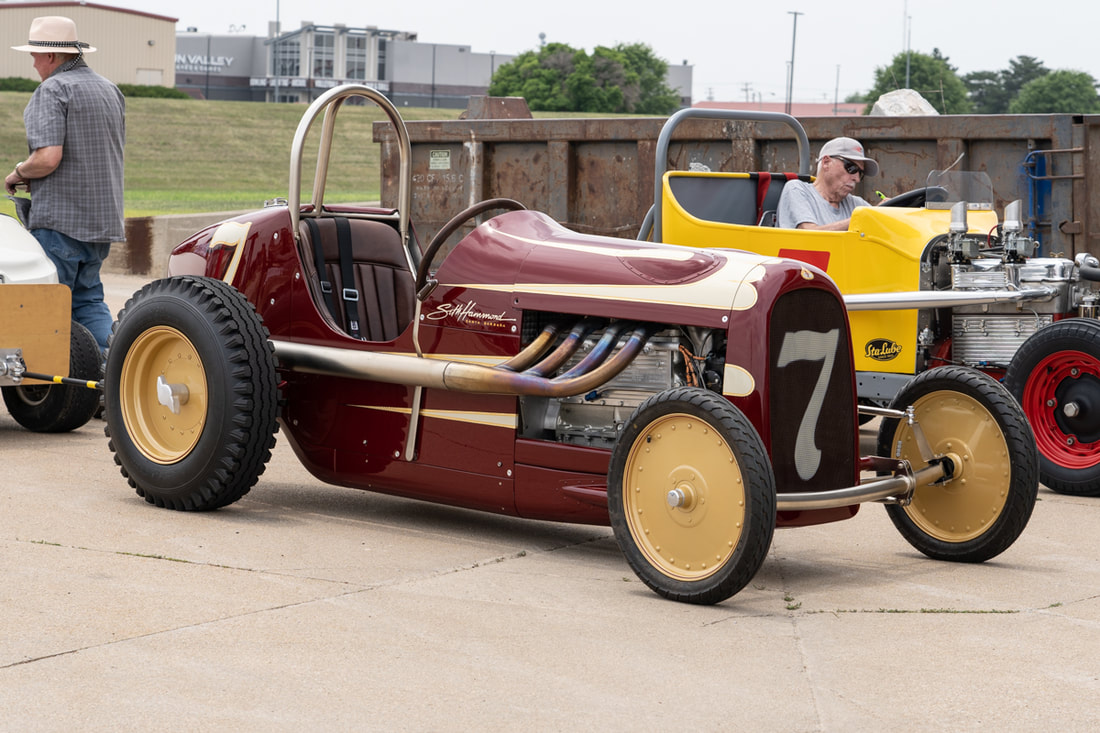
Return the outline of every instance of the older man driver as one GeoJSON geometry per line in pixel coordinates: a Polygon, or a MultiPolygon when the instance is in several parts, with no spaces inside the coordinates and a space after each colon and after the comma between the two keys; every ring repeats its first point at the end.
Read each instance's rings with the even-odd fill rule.
{"type": "Polygon", "coordinates": [[[877,162],[864,155],[864,148],[857,140],[847,137],[838,137],[827,142],[820,151],[814,183],[791,181],[785,185],[778,206],[777,215],[779,227],[833,231],[847,231],[852,212],[856,207],[869,205],[867,201],[852,193],[856,185],[865,175],[876,176],[879,170],[877,162]]]}

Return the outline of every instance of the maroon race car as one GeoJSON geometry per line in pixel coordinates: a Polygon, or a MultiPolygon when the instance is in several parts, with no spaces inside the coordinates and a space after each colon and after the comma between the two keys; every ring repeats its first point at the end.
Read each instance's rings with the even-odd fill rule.
{"type": "Polygon", "coordinates": [[[1023,531],[1037,496],[1037,458],[1028,423],[1005,389],[984,375],[958,366],[931,370],[914,379],[882,417],[877,456],[861,457],[849,326],[842,297],[826,274],[800,262],[719,249],[697,249],[577,234],[509,199],[488,200],[454,216],[421,252],[410,222],[412,151],[401,117],[384,97],[365,86],[344,86],[326,92],[306,111],[293,142],[289,199],[203,230],[173,250],[168,275],[137,292],[118,316],[106,367],[106,413],[111,450],[128,481],[149,503],[177,510],[210,510],[234,503],[254,486],[270,455],[278,423],[306,469],[325,482],[534,519],[611,525],[628,562],[646,584],[665,597],[696,603],[720,602],[745,587],[764,561],[775,527],[816,524],[853,517],[862,501],[880,501],[910,544],[932,558],[978,563],[1005,551],[1023,531]],[[336,113],[348,98],[364,98],[382,107],[396,131],[400,153],[396,210],[323,204],[336,113]],[[306,136],[324,112],[312,202],[301,203],[301,166],[306,136]],[[444,244],[469,221],[499,210],[449,249],[444,244]]]}

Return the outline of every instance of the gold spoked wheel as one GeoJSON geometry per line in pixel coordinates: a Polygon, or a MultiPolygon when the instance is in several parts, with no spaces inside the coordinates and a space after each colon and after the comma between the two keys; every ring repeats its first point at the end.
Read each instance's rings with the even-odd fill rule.
{"type": "Polygon", "coordinates": [[[775,526],[776,497],[774,476],[763,444],[748,418],[723,397],[699,388],[676,388],[654,395],[634,411],[613,451],[608,477],[608,508],[614,534],[629,564],[642,580],[661,596],[685,602],[707,604],[721,602],[741,590],[755,574],[765,558],[775,526]]]}
{"type": "MultiPolygon", "coordinates": [[[[950,456],[954,466],[954,479],[943,485],[929,485],[918,487],[905,513],[928,535],[946,542],[966,542],[982,535],[1001,514],[1008,499],[1012,468],[1008,445],[1002,431],[994,418],[982,404],[972,397],[956,392],[938,391],[918,399],[914,405],[917,420],[929,441],[933,454],[950,456]]],[[[895,449],[917,469],[924,466],[913,432],[906,424],[898,427],[895,449]]]]}
{"type": "Polygon", "coordinates": [[[666,416],[650,424],[631,448],[624,473],[624,502],[627,521],[640,549],[650,562],[671,578],[687,582],[712,576],[730,557],[739,540],[744,521],[745,497],[741,471],[729,446],[721,436],[705,422],[691,415],[678,413],[666,416]]]}
{"type": "MultiPolygon", "coordinates": [[[[1038,457],[1035,442],[1021,408],[1004,387],[991,378],[972,369],[951,365],[928,370],[909,382],[894,399],[891,407],[902,410],[913,405],[916,419],[933,455],[948,457],[954,470],[950,481],[916,487],[910,505],[887,505],[887,510],[895,526],[913,547],[932,558],[960,562],[982,562],[998,555],[1014,543],[1030,518],[1038,491],[1038,457]]],[[[879,431],[878,455],[907,459],[917,469],[925,465],[913,430],[905,420],[884,419],[879,431]]]]}
{"type": "Polygon", "coordinates": [[[134,341],[126,355],[122,368],[120,390],[121,413],[128,432],[137,448],[148,459],[159,464],[173,464],[185,457],[193,450],[202,434],[206,422],[208,391],[202,360],[190,340],[179,330],[166,326],[155,326],[141,333],[134,341]]]}

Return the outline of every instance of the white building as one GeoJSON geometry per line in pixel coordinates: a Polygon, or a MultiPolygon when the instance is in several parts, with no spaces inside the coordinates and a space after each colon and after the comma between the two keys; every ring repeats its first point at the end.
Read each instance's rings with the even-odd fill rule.
{"type": "MultiPolygon", "coordinates": [[[[267,39],[233,34],[218,35],[184,32],[177,35],[177,87],[201,98],[270,101],[309,102],[325,90],[346,82],[362,83],[379,90],[399,106],[466,108],[469,96],[486,94],[492,77],[498,67],[515,59],[514,55],[474,52],[469,45],[420,43],[415,32],[380,29],[374,26],[350,27],[340,24],[324,26],[305,21],[299,29],[279,34],[271,22],[267,39]]],[[[692,66],[669,66],[667,83],[680,94],[683,106],[691,105],[692,66]]]]}
{"type": "Polygon", "coordinates": [[[80,40],[97,48],[96,52],[88,55],[87,60],[92,69],[117,84],[175,87],[175,18],[86,2],[0,2],[0,77],[22,77],[39,81],[29,54],[12,51],[10,47],[26,44],[31,23],[34,17],[56,15],[69,17],[75,22],[80,40]]]}
{"type": "MultiPolygon", "coordinates": [[[[279,34],[271,22],[267,38],[240,33],[216,34],[174,30],[178,19],[93,3],[69,2],[0,2],[0,49],[25,44],[32,19],[44,15],[62,15],[74,19],[82,39],[98,48],[88,59],[92,68],[115,83],[175,87],[199,98],[226,100],[309,102],[328,88],[347,82],[363,83],[378,89],[399,106],[466,108],[469,96],[485,95],[496,68],[515,59],[513,55],[474,52],[469,45],[420,43],[415,32],[333,24],[328,27],[305,22],[300,28],[279,34]]],[[[39,80],[27,54],[0,52],[0,77],[22,77],[39,80]]],[[[680,92],[683,106],[691,105],[692,66],[669,66],[668,85],[680,92]]]]}

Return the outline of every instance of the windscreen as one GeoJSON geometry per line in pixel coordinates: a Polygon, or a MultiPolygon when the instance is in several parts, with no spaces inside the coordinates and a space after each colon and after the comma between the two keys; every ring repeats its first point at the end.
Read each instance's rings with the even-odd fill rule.
{"type": "Polygon", "coordinates": [[[994,195],[990,178],[987,173],[980,171],[933,170],[927,178],[925,207],[929,209],[948,210],[957,202],[966,201],[968,210],[993,210],[994,195]]]}

